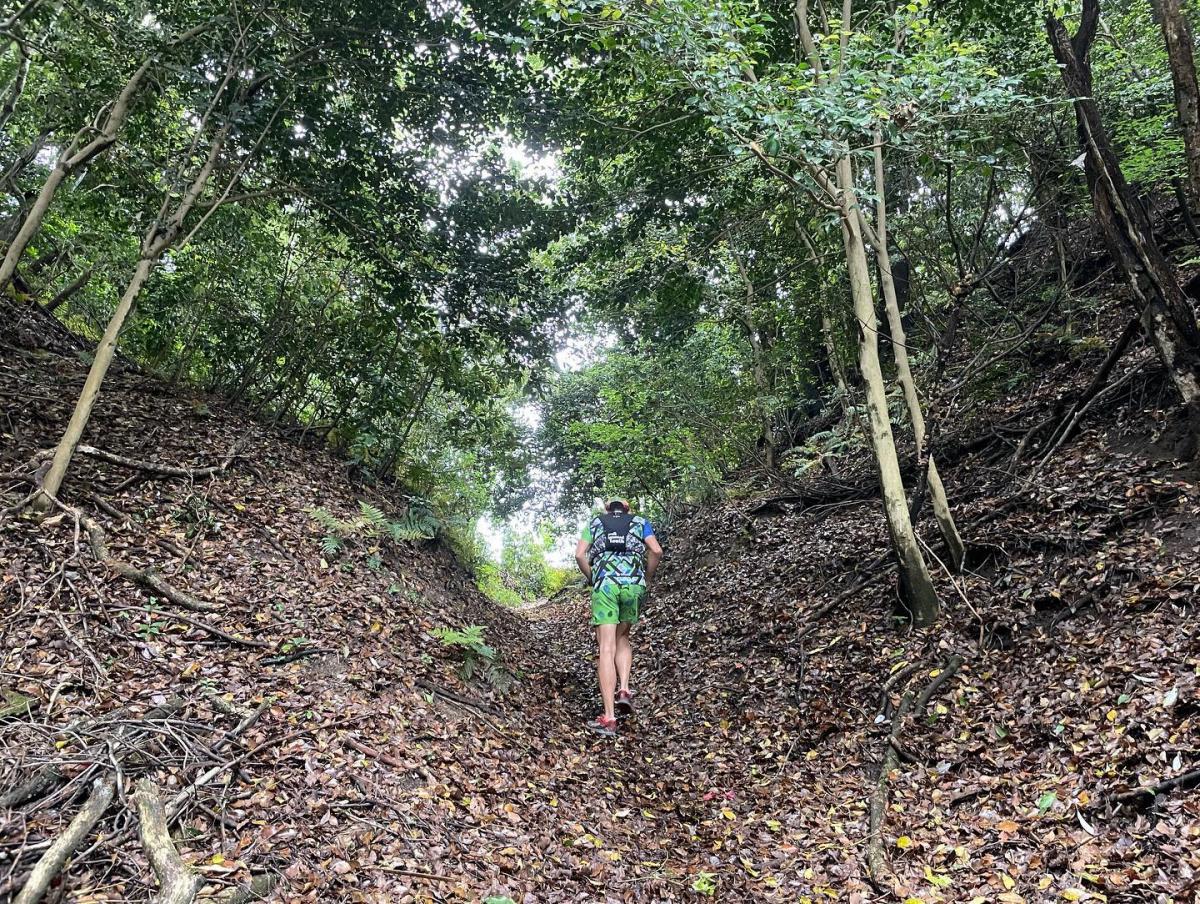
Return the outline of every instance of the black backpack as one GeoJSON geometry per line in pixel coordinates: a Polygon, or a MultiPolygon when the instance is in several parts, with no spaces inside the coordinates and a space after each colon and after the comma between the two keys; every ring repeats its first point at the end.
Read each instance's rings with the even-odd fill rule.
{"type": "Polygon", "coordinates": [[[640,554],[642,546],[638,537],[634,536],[632,531],[633,515],[626,513],[606,513],[598,516],[602,528],[600,532],[594,534],[588,558],[593,560],[601,554],[606,552],[624,554],[640,554]]]}

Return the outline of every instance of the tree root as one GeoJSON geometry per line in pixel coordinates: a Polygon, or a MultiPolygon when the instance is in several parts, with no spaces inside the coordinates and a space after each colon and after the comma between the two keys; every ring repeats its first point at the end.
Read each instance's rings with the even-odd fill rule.
{"type": "Polygon", "coordinates": [[[96,778],[93,784],[91,793],[82,808],[64,831],[43,854],[34,867],[21,891],[15,899],[14,904],[36,904],[45,894],[51,882],[71,855],[107,810],[115,794],[115,781],[112,777],[96,778]]]}
{"type": "MultiPolygon", "coordinates": [[[[231,644],[260,649],[266,649],[270,647],[269,643],[254,639],[241,637],[227,632],[208,623],[178,613],[168,612],[156,612],[148,614],[160,616],[166,620],[173,620],[186,624],[231,644]]],[[[115,607],[109,611],[118,612],[139,612],[147,615],[146,609],[137,607],[115,607]]]]}
{"type": "Polygon", "coordinates": [[[415,683],[417,687],[437,696],[479,712],[498,717],[502,715],[499,711],[485,703],[462,695],[440,685],[419,678],[415,683]]]}
{"type": "Polygon", "coordinates": [[[108,549],[106,534],[97,522],[77,510],[62,506],[69,512],[78,518],[86,533],[89,545],[95,557],[115,572],[133,583],[146,587],[174,603],[192,611],[212,611],[216,608],[215,604],[200,600],[185,592],[174,587],[156,573],[148,569],[139,569],[112,555],[108,549]]]}
{"type": "Polygon", "coordinates": [[[869,879],[878,889],[883,890],[882,883],[890,869],[884,849],[883,832],[888,800],[888,784],[890,773],[898,767],[901,760],[914,761],[918,759],[903,748],[901,741],[905,719],[911,711],[916,717],[922,713],[942,686],[957,673],[964,661],[961,656],[953,655],[938,673],[917,696],[911,691],[906,692],[892,717],[890,730],[885,746],[883,758],[869,805],[869,823],[866,852],[869,879]]]}
{"type": "Polygon", "coordinates": [[[162,476],[193,480],[211,477],[225,472],[237,456],[237,445],[220,465],[202,468],[191,469],[157,463],[143,461],[122,456],[88,445],[81,444],[76,447],[76,452],[111,463],[162,476]]]}
{"type": "Polygon", "coordinates": [[[912,706],[914,698],[911,691],[904,695],[893,716],[883,758],[870,802],[868,834],[866,856],[870,881],[882,889],[882,882],[889,868],[883,845],[883,827],[887,807],[889,774],[899,765],[898,743],[904,719],[912,706]]]}
{"type": "Polygon", "coordinates": [[[1144,807],[1151,806],[1159,796],[1176,789],[1185,790],[1200,785],[1200,769],[1195,769],[1172,778],[1161,781],[1153,785],[1139,788],[1116,795],[1111,800],[1116,804],[1121,804],[1136,807],[1144,807]]]}
{"type": "Polygon", "coordinates": [[[155,785],[147,779],[141,779],[131,801],[136,810],[139,823],[139,836],[160,885],[160,890],[153,900],[157,904],[191,904],[201,885],[199,877],[189,869],[180,857],[170,836],[164,807],[155,785]]]}
{"type": "MultiPolygon", "coordinates": [[[[30,778],[5,793],[0,799],[0,809],[16,808],[27,802],[44,796],[64,781],[64,775],[57,764],[49,763],[36,769],[30,778]]],[[[138,721],[149,723],[167,720],[177,713],[183,706],[183,699],[173,695],[165,702],[147,711],[138,721]]],[[[108,739],[115,750],[124,745],[131,732],[130,725],[123,725],[108,739]]],[[[100,727],[96,721],[73,722],[67,730],[81,734],[91,734],[94,729],[100,727]]]]}

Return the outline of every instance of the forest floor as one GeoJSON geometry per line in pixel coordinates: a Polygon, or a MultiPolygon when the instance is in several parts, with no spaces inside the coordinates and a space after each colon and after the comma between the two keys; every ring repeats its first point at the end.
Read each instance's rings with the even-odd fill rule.
{"type": "MultiPolygon", "coordinates": [[[[1200,582],[1197,472],[1165,454],[1166,392],[1147,349],[1135,349],[1117,372],[1123,386],[1041,469],[1007,467],[1022,432],[1085,382],[1103,348],[1046,361],[1037,383],[988,402],[989,441],[964,442],[985,432],[963,419],[959,452],[943,469],[973,555],[965,576],[936,575],[945,618],[929,630],[909,630],[892,618],[892,575],[878,561],[886,544],[878,500],[839,499],[840,490],[870,477],[863,461],[833,479],[784,488],[739,488],[667,534],[668,561],[634,640],[638,714],[614,742],[585,732],[597,708],[586,600],[570,594],[514,614],[486,601],[441,543],[353,545],[338,557],[323,555],[314,505],[348,519],[363,499],[391,513],[405,508],[401,493],[354,484],[337,458],[254,422],[228,403],[126,369],[109,377],[86,442],[143,467],[80,454],[59,509],[45,522],[4,512],[0,541],[0,689],[25,695],[30,705],[0,719],[0,798],[39,775],[50,778],[0,811],[0,901],[9,898],[82,805],[94,780],[115,779],[117,798],[56,880],[50,895],[72,902],[145,900],[154,885],[129,799],[136,778],[149,777],[168,803],[182,858],[205,879],[201,900],[233,901],[254,878],[281,901],[844,901],[1194,901],[1200,888],[1200,803],[1188,787],[1200,766],[1200,645],[1193,601],[1200,582]],[[459,657],[430,632],[479,624],[520,677],[508,696],[458,677],[459,657]],[[190,611],[95,561],[76,512],[103,527],[113,559],[147,569],[202,604],[190,611]],[[159,474],[145,464],[220,468],[189,479],[159,474]],[[1160,796],[1130,793],[1175,778],[1160,796]]],[[[7,325],[0,340],[0,511],[15,505],[65,423],[87,366],[68,344],[7,325]]]]}

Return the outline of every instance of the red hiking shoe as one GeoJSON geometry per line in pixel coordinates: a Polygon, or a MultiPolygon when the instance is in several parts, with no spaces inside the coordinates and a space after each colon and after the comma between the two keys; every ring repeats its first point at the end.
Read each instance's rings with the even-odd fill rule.
{"type": "Polygon", "coordinates": [[[628,690],[623,690],[618,692],[615,704],[615,710],[618,718],[624,718],[631,717],[634,712],[633,698],[634,696],[633,692],[628,690]]]}
{"type": "Polygon", "coordinates": [[[604,737],[617,737],[617,721],[615,718],[611,719],[606,719],[602,714],[593,721],[587,724],[588,729],[604,737]]]}

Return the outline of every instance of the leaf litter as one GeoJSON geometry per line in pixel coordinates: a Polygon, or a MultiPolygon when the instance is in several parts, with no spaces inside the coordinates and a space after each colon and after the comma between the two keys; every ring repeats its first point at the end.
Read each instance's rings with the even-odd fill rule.
{"type": "MultiPolygon", "coordinates": [[[[113,556],[158,573],[214,609],[190,614],[93,562],[71,517],[5,519],[0,537],[4,688],[29,702],[0,721],[0,793],[53,766],[54,787],[7,808],[0,832],[0,899],[10,893],[77,810],[90,779],[119,765],[123,798],[142,774],[182,800],[175,828],[181,854],[214,894],[268,875],[278,901],[1004,901],[1185,901],[1200,889],[1200,804],[1185,786],[1138,798],[1137,791],[1200,769],[1200,656],[1193,600],[1200,578],[1195,471],[1157,460],[1137,438],[1141,412],[1112,411],[1033,475],[1009,476],[992,448],[965,455],[946,478],[982,555],[961,578],[937,577],[946,612],[937,627],[914,632],[896,623],[891,578],[883,574],[818,618],[887,543],[876,501],[760,509],[762,492],[701,510],[668,535],[668,561],[636,637],[637,720],[613,743],[582,730],[597,706],[584,598],[569,593],[516,614],[486,601],[441,543],[381,543],[370,555],[327,556],[312,507],[348,520],[364,500],[390,513],[404,510],[400,493],[352,484],[332,454],[290,443],[219,399],[176,391],[126,368],[100,398],[88,442],[115,455],[197,469],[238,454],[228,471],[203,480],[164,479],[92,457],[79,457],[65,498],[104,526],[113,556]],[[880,829],[889,874],[870,882],[865,861],[871,802],[902,698],[928,688],[955,654],[963,659],[918,716],[901,720],[880,829]],[[478,625],[520,677],[507,697],[461,678],[459,661],[432,632],[478,625]],[[175,617],[186,614],[263,648],[224,640],[175,617]],[[179,700],[175,715],[146,722],[146,713],[179,700]]],[[[77,358],[9,345],[0,357],[4,472],[18,476],[51,446],[84,374],[77,358]],[[10,403],[33,381],[60,401],[37,408],[10,403]]],[[[155,886],[126,806],[115,804],[62,875],[66,901],[144,899],[155,886]]],[[[14,477],[4,505],[24,492],[14,477]]],[[[1049,373],[1041,393],[1062,390],[1049,373]]]]}

